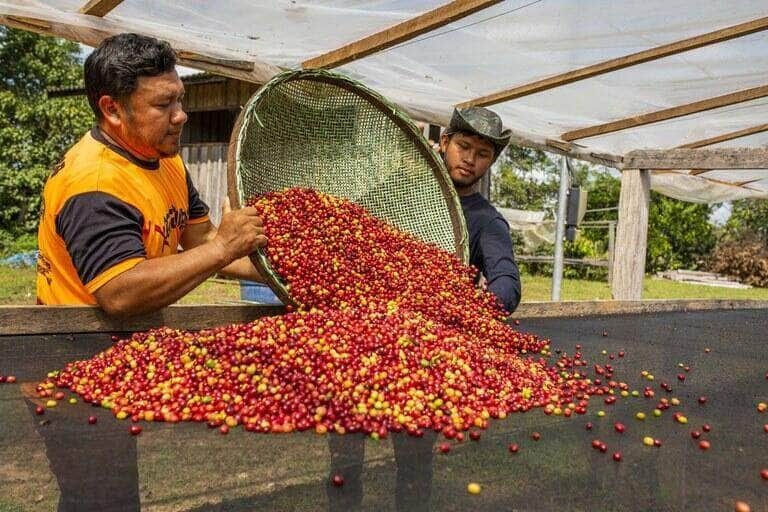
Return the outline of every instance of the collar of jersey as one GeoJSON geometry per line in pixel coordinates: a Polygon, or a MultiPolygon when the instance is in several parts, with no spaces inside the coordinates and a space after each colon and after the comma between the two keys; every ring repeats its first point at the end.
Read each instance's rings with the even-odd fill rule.
{"type": "Polygon", "coordinates": [[[97,141],[103,144],[113,151],[117,153],[128,160],[132,163],[146,170],[155,170],[159,169],[160,164],[159,160],[149,161],[138,158],[123,148],[111,142],[105,137],[100,129],[97,125],[94,125],[91,130],[91,136],[97,141]]]}

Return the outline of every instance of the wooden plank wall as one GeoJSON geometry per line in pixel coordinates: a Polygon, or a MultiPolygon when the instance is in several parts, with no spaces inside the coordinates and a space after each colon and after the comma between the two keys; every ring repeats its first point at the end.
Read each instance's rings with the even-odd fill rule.
{"type": "Polygon", "coordinates": [[[186,112],[195,112],[213,110],[222,110],[240,108],[245,104],[261,85],[229,78],[215,78],[210,80],[197,83],[193,82],[185,85],[186,91],[184,101],[184,107],[186,112]]]}
{"type": "Polygon", "coordinates": [[[227,192],[227,144],[217,143],[202,143],[200,144],[190,144],[182,147],[181,155],[186,164],[191,178],[202,198],[210,208],[210,219],[217,226],[220,219],[222,202],[227,192]]]}
{"type": "Polygon", "coordinates": [[[181,141],[183,145],[206,143],[225,143],[229,141],[236,120],[240,113],[240,109],[230,109],[226,110],[217,110],[199,111],[187,112],[188,118],[183,131],[181,141]]]}

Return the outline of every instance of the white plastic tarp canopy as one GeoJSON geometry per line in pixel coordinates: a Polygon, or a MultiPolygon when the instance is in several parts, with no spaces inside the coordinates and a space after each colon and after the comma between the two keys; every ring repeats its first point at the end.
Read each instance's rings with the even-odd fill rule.
{"type": "MultiPolygon", "coordinates": [[[[768,0],[508,0],[395,46],[337,68],[390,98],[418,119],[444,125],[458,103],[596,63],[768,16],[768,0]]],[[[447,0],[125,0],[103,17],[77,14],[86,0],[0,0],[0,24],[23,20],[27,27],[93,44],[106,34],[130,30],[169,40],[175,48],[210,57],[256,63],[251,75],[255,81],[264,81],[279,70],[300,68],[304,61],[434,9],[447,0]]],[[[758,32],[648,62],[494,105],[507,127],[514,130],[517,142],[544,145],[569,131],[669,108],[768,84],[768,30],[758,32]]],[[[768,98],[762,98],[573,142],[588,151],[620,156],[637,149],[665,149],[768,123],[768,98]]],[[[651,187],[667,195],[691,201],[716,202],[745,197],[768,198],[768,170],[708,172],[693,177],[686,172],[654,172],[651,187]]],[[[723,147],[759,147],[768,144],[768,131],[722,143],[723,147]]]]}
{"type": "Polygon", "coordinates": [[[555,222],[545,222],[546,211],[523,210],[510,208],[497,207],[497,209],[508,223],[512,231],[521,235],[524,243],[524,248],[527,253],[546,243],[553,244],[555,241],[555,222]]]}

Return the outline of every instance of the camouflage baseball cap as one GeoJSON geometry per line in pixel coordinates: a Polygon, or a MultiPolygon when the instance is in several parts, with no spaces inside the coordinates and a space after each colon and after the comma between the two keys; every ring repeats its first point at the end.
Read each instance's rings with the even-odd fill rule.
{"type": "Polygon", "coordinates": [[[509,142],[511,135],[511,129],[504,130],[500,117],[494,112],[483,107],[475,106],[460,110],[455,109],[446,132],[448,134],[459,132],[469,132],[484,138],[493,143],[496,151],[496,157],[500,154],[509,142]]]}

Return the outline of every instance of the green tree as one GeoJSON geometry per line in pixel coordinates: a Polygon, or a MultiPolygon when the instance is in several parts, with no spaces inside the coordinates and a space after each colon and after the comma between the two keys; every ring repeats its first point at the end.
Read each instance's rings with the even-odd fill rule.
{"type": "Polygon", "coordinates": [[[491,197],[492,201],[499,206],[530,210],[542,210],[556,207],[559,179],[559,170],[556,162],[552,161],[545,152],[513,145],[509,145],[500,159],[498,171],[492,176],[492,184],[491,197]]]}
{"type": "Polygon", "coordinates": [[[70,146],[79,139],[93,121],[92,114],[84,97],[48,99],[46,90],[82,85],[82,67],[79,57],[79,46],[75,43],[0,26],[0,204],[4,205],[0,211],[0,254],[12,240],[26,236],[32,238],[39,220],[42,188],[50,170],[70,146]]]}
{"type": "MultiPolygon", "coordinates": [[[[649,213],[648,243],[646,261],[646,270],[650,272],[662,270],[683,268],[694,269],[699,267],[703,259],[714,247],[716,241],[715,228],[708,220],[712,210],[712,205],[689,203],[664,196],[652,191],[649,213]]],[[[588,209],[596,209],[618,206],[621,186],[620,179],[607,173],[596,173],[590,179],[588,185],[589,192],[588,209]]],[[[583,236],[596,242],[602,250],[607,250],[607,230],[583,229],[583,236]]],[[[617,220],[617,211],[591,213],[588,220],[617,220]]]]}
{"type": "Polygon", "coordinates": [[[697,269],[703,264],[703,260],[712,250],[716,243],[715,227],[709,220],[714,205],[690,203],[671,198],[652,192],[649,214],[648,246],[646,260],[646,271],[654,271],[672,269],[697,269]]]}
{"type": "Polygon", "coordinates": [[[727,230],[739,236],[748,236],[751,234],[757,234],[764,242],[768,242],[768,200],[742,199],[733,202],[732,209],[732,214],[726,225],[727,230]]]}
{"type": "MultiPolygon", "coordinates": [[[[549,210],[552,217],[556,209],[559,186],[560,163],[558,158],[553,159],[549,154],[543,151],[513,145],[509,145],[500,159],[498,170],[492,177],[492,185],[491,196],[492,201],[500,206],[529,210],[549,210]]],[[[587,179],[590,172],[589,164],[572,160],[571,163],[577,183],[587,179]]]]}

